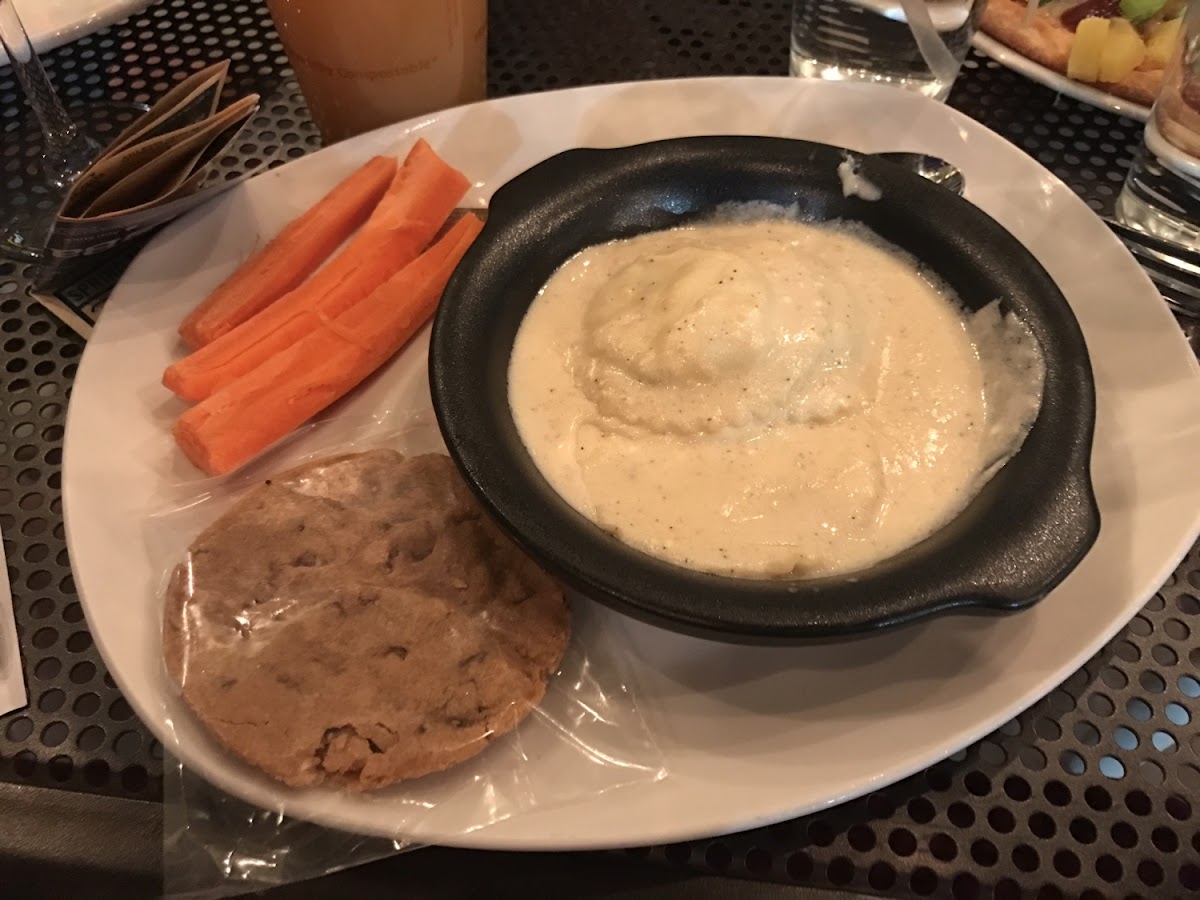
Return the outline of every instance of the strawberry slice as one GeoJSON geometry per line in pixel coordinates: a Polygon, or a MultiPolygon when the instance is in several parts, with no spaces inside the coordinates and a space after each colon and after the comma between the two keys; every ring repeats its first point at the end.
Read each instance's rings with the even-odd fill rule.
{"type": "Polygon", "coordinates": [[[1101,18],[1116,18],[1121,16],[1120,7],[1120,0],[1083,0],[1085,1],[1061,14],[1060,20],[1065,27],[1074,32],[1083,19],[1092,17],[1101,18]]]}

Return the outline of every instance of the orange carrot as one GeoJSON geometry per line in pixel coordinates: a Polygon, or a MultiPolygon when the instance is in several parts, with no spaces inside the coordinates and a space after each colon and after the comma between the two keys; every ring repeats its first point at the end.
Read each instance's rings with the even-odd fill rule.
{"type": "Polygon", "coordinates": [[[379,202],[397,171],[395,158],[378,156],[368,161],[304,213],[292,221],[273,239],[250,257],[185,318],[179,329],[180,336],[193,348],[203,346],[249,318],[298,285],[310,274],[364,221],[379,202]]]}
{"type": "Polygon", "coordinates": [[[482,227],[475,216],[466,216],[425,252],[356,305],[333,320],[312,314],[322,325],[183,414],[173,429],[174,438],[187,457],[208,475],[221,475],[233,470],[350,391],[395,354],[430,317],[453,270],[482,227]]]}
{"type": "Polygon", "coordinates": [[[339,253],[309,279],[248,320],[166,369],[162,383],[183,399],[196,403],[313,331],[319,321],[312,312],[332,319],[367,296],[370,292],[408,264],[432,240],[470,185],[466,177],[443,161],[423,139],[418,141],[396,174],[389,189],[359,233],[339,253]]]}

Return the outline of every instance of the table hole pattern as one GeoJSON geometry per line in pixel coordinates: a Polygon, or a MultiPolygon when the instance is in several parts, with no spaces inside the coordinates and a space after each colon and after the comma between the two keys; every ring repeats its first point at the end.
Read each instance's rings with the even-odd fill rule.
{"type": "MultiPolygon", "coordinates": [[[[79,356],[83,342],[68,329],[48,319],[23,290],[0,290],[0,334],[4,335],[0,391],[8,433],[0,433],[0,518],[23,650],[29,707],[0,721],[0,779],[127,796],[132,792],[120,779],[126,768],[138,766],[146,776],[140,783],[141,796],[160,794],[161,761],[149,752],[155,741],[138,725],[137,736],[122,755],[105,737],[121,732],[106,710],[123,701],[117,689],[104,680],[105,670],[94,646],[70,574],[61,519],[61,444],[73,370],[67,374],[61,361],[79,356]]],[[[0,281],[13,289],[27,277],[23,264],[0,263],[0,281]]],[[[1,155],[13,146],[6,134],[1,155]]]]}
{"type": "MultiPolygon", "coordinates": [[[[1190,798],[1200,794],[1200,740],[1191,721],[1200,705],[1200,649],[1186,646],[1200,622],[1200,561],[1194,548],[1168,583],[1114,641],[1051,695],[972,747],[900,783],[815,816],[721,838],[626,851],[643,860],[734,875],[897,896],[948,898],[1174,896],[1200,887],[1200,827],[1190,798]]],[[[163,752],[122,698],[91,640],[69,569],[61,516],[61,445],[71,385],[84,344],[29,299],[30,269],[0,260],[0,520],[15,598],[31,705],[0,719],[0,780],[135,797],[160,798],[163,752]]],[[[41,57],[70,110],[103,139],[185,75],[223,56],[231,59],[231,96],[257,90],[263,105],[229,154],[217,162],[213,178],[225,179],[301,156],[321,143],[263,4],[212,0],[157,0],[145,12],[41,57]]],[[[692,6],[685,20],[670,2],[601,0],[569,15],[544,0],[491,0],[490,93],[498,96],[584,84],[691,75],[784,74],[789,0],[721,0],[692,6]]],[[[1140,133],[1139,124],[1060,97],[973,53],[950,101],[1041,161],[1096,210],[1109,211],[1140,133]]],[[[0,69],[0,209],[47,203],[38,181],[39,138],[9,69],[0,69]]]]}

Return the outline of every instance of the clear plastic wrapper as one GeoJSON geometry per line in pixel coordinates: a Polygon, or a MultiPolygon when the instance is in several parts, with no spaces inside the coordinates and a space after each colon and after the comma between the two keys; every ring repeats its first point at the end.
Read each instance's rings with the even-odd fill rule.
{"type": "Polygon", "coordinates": [[[321,876],[421,847],[401,840],[367,836],[329,828],[261,809],[223,792],[184,767],[176,758],[168,757],[164,764],[164,896],[170,900],[214,900],[321,876]]]}
{"type": "Polygon", "coordinates": [[[210,898],[324,874],[429,841],[472,832],[526,811],[665,777],[662,757],[637,705],[620,640],[585,599],[568,597],[500,532],[458,476],[431,422],[414,418],[400,428],[332,421],[314,427],[239,476],[182,485],[173,506],[147,523],[150,552],[163,571],[163,673],[178,701],[166,712],[183,748],[226,788],[255,802],[251,805],[212,787],[182,767],[170,765],[167,780],[167,896],[210,898]]]}

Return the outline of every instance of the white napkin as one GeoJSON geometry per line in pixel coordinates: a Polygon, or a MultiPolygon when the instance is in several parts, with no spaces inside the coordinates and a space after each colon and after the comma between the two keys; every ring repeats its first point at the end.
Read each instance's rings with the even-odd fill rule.
{"type": "Polygon", "coordinates": [[[22,665],[13,609],[11,591],[4,552],[2,535],[0,535],[0,716],[27,705],[27,697],[23,676],[22,665]]]}

